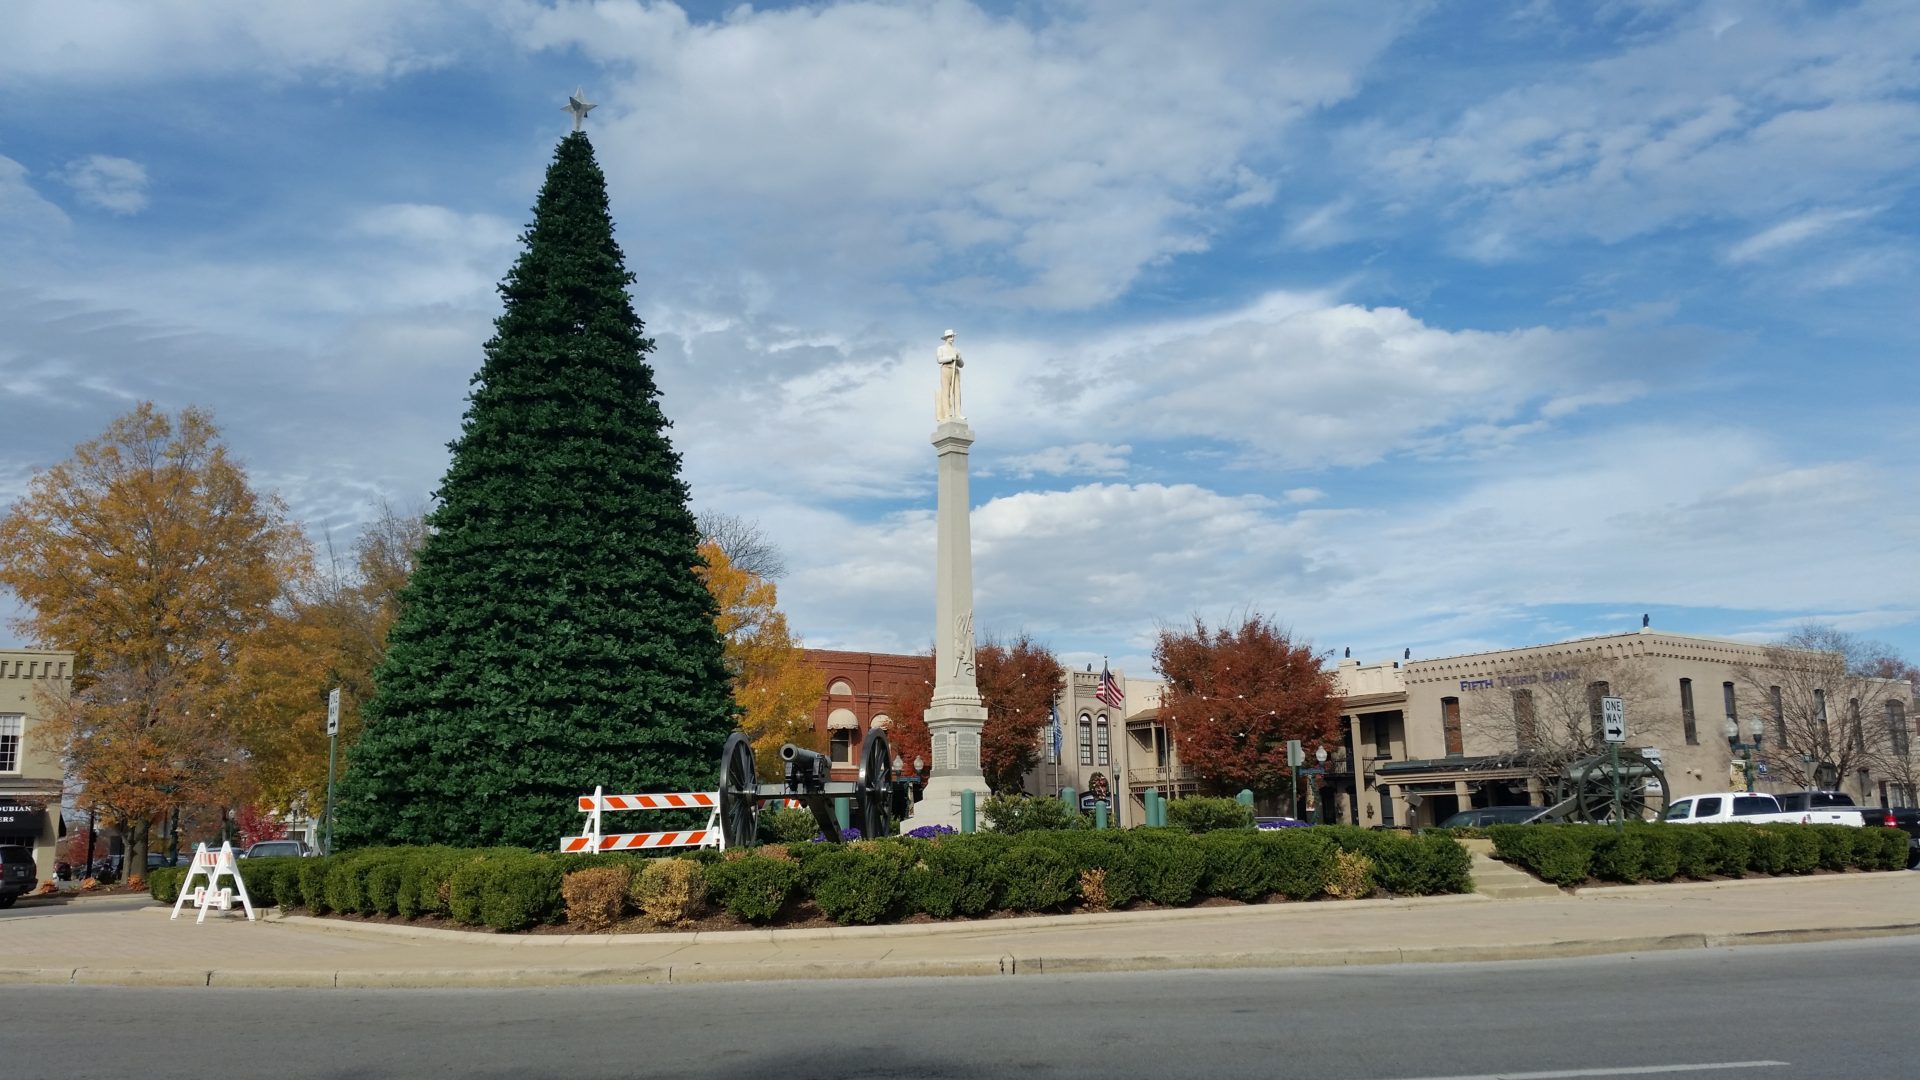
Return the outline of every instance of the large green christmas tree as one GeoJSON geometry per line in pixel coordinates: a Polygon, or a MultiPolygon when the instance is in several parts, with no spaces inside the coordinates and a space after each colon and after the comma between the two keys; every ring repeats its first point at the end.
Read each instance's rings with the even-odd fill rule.
{"type": "Polygon", "coordinates": [[[506,303],[485,354],[414,573],[337,800],[336,846],[397,843],[552,847],[583,824],[574,799],[603,784],[609,793],[711,789],[734,711],[710,594],[695,576],[697,532],[647,355],[652,347],[625,291],[632,278],[614,241],[604,178],[584,133],[563,140],[545,177],[522,254],[499,288],[506,303]]]}

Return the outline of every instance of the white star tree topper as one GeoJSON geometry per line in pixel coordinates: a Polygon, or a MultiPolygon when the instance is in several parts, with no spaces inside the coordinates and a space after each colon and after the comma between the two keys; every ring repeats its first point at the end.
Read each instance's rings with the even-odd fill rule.
{"type": "Polygon", "coordinates": [[[573,131],[578,132],[583,130],[585,117],[597,105],[586,100],[582,91],[578,87],[568,100],[568,104],[563,107],[573,115],[573,131]]]}

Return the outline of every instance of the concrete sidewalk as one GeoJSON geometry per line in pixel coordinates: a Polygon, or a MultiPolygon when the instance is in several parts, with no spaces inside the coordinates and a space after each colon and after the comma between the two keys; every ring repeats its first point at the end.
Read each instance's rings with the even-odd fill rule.
{"type": "Polygon", "coordinates": [[[1324,966],[1540,958],[1920,933],[1920,873],[1896,872],[1591,889],[1543,898],[1495,899],[1477,895],[1407,900],[1306,903],[1009,919],[909,926],[625,935],[514,936],[272,915],[255,924],[213,911],[200,926],[186,913],[170,922],[166,906],[8,921],[0,929],[0,979],[7,982],[236,987],[477,987],[1043,973],[1163,969],[1324,966]]]}

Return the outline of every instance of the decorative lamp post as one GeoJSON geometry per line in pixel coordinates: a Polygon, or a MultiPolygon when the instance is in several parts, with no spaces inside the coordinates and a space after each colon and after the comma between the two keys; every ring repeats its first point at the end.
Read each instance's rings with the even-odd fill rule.
{"type": "MultiPolygon", "coordinates": [[[[1330,754],[1324,746],[1316,747],[1314,755],[1318,772],[1315,788],[1319,792],[1325,792],[1325,766],[1330,754]]],[[[1326,815],[1323,796],[1315,795],[1315,823],[1320,824],[1325,824],[1326,815]]]]}
{"type": "Polygon", "coordinates": [[[1751,718],[1748,725],[1749,741],[1745,742],[1740,741],[1740,727],[1735,717],[1727,716],[1723,728],[1731,752],[1743,754],[1746,791],[1750,793],[1755,790],[1753,754],[1761,749],[1764,732],[1764,727],[1760,717],[1751,718]]]}

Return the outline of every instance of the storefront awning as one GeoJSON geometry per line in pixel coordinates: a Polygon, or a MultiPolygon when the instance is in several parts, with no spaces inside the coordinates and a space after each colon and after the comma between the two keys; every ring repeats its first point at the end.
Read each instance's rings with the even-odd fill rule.
{"type": "Polygon", "coordinates": [[[857,718],[851,710],[839,708],[831,711],[827,719],[827,726],[829,730],[848,729],[857,730],[859,726],[857,718]]]}
{"type": "Polygon", "coordinates": [[[24,802],[8,801],[0,803],[0,834],[11,835],[39,835],[45,828],[47,811],[44,804],[24,802]]]}

